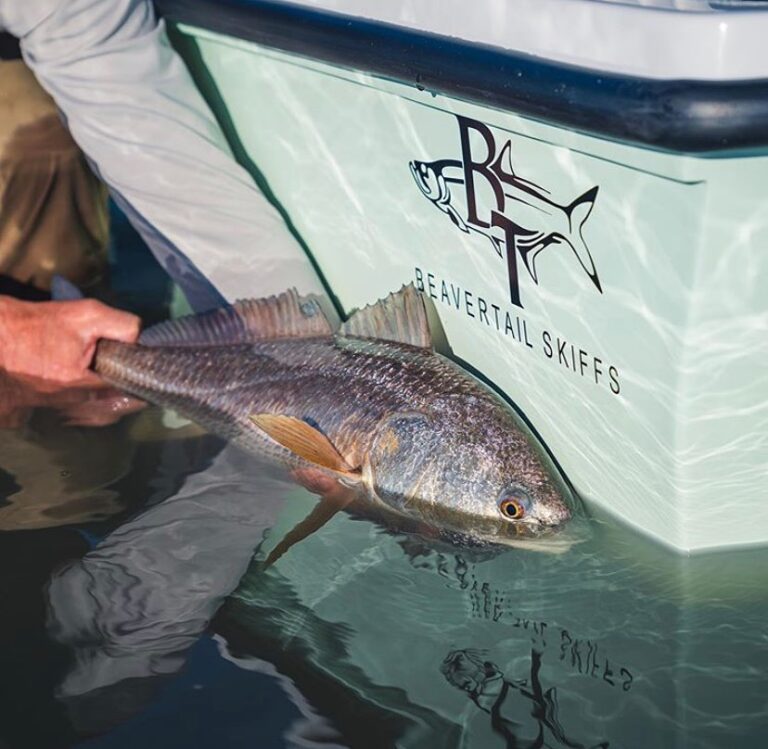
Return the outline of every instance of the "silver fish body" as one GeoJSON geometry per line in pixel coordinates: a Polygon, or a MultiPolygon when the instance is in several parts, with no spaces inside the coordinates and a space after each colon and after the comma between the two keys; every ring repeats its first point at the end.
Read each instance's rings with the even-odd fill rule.
{"type": "Polygon", "coordinates": [[[302,420],[328,439],[365,486],[370,499],[400,514],[489,541],[539,534],[563,523],[571,514],[566,490],[549,461],[533,443],[507,405],[451,361],[429,349],[401,343],[340,335],[303,338],[283,338],[224,345],[146,346],[100,341],[94,368],[106,381],[147,400],[173,409],[251,452],[298,469],[307,462],[269,437],[252,423],[252,414],[277,414],[302,420]]]}

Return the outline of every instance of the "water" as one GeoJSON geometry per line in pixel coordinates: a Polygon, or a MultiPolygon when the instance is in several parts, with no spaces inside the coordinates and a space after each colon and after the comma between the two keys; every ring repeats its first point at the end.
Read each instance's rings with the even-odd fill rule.
{"type": "Polygon", "coordinates": [[[341,513],[266,568],[268,551],[311,510],[317,499],[246,455],[152,407],[102,427],[73,426],[70,406],[27,411],[0,432],[0,745],[4,749],[84,747],[91,749],[225,747],[483,747],[762,747],[768,734],[768,551],[756,550],[683,559],[601,517],[584,521],[573,545],[556,554],[520,549],[490,551],[447,546],[433,539],[387,531],[371,521],[341,513]]]}

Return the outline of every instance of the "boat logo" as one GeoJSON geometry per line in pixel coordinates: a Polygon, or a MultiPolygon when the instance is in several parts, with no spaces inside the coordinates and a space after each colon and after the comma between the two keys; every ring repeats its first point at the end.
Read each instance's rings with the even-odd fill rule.
{"type": "Polygon", "coordinates": [[[484,123],[457,115],[459,125],[462,159],[444,159],[430,162],[410,161],[410,170],[421,192],[464,233],[476,232],[487,238],[500,258],[506,256],[511,302],[522,308],[518,271],[518,256],[534,283],[539,284],[536,262],[538,255],[550,246],[565,246],[570,248],[584,271],[598,290],[603,291],[592,256],[582,234],[583,227],[591,212],[598,192],[598,186],[593,187],[569,203],[561,204],[552,198],[549,190],[517,174],[512,163],[512,145],[509,139],[499,148],[492,132],[484,123]]]}

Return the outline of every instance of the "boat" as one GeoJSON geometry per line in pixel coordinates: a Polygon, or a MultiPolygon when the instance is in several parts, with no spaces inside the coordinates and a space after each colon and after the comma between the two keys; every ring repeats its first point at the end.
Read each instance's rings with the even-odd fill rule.
{"type": "Polygon", "coordinates": [[[434,301],[454,357],[510,401],[537,433],[583,501],[681,553],[765,544],[768,539],[766,484],[768,417],[768,255],[764,250],[768,237],[768,74],[762,53],[768,18],[761,2],[545,0],[418,2],[412,0],[160,0],[173,40],[229,138],[233,151],[280,208],[305,245],[343,314],[412,282],[434,301]]]}

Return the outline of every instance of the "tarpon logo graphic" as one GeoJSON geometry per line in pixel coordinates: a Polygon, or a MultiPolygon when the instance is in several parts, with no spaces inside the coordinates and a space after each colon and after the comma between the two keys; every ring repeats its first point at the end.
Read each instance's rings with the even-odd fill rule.
{"type": "Polygon", "coordinates": [[[598,190],[597,185],[567,204],[560,204],[551,197],[548,190],[516,174],[513,166],[511,141],[507,140],[498,152],[495,137],[487,125],[458,115],[462,154],[462,160],[445,159],[431,162],[411,161],[411,172],[421,192],[463,232],[475,231],[489,239],[498,255],[503,258],[506,252],[511,302],[521,307],[517,254],[535,284],[539,283],[536,262],[538,255],[548,247],[564,245],[570,248],[585,272],[598,290],[602,290],[593,259],[582,235],[582,229],[592,210],[598,190]],[[483,154],[478,154],[478,134],[485,146],[483,154]]]}

